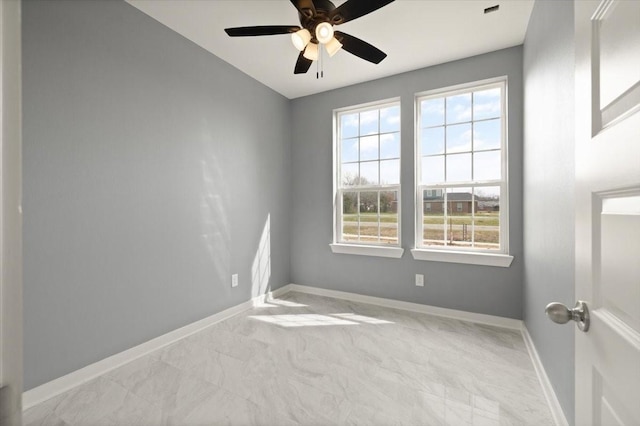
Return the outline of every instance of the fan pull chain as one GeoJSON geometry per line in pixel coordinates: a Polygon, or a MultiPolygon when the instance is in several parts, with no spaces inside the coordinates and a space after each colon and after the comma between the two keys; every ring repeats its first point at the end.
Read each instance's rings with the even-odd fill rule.
{"type": "Polygon", "coordinates": [[[322,78],[324,78],[324,74],[323,67],[324,63],[323,58],[323,46],[319,42],[318,47],[318,59],[316,65],[316,77],[317,79],[322,78]]]}
{"type": "Polygon", "coordinates": [[[323,46],[321,46],[320,51],[320,57],[321,61],[320,65],[321,71],[321,78],[324,78],[324,70],[323,72],[324,64],[324,59],[323,50],[324,52],[323,46]]]}

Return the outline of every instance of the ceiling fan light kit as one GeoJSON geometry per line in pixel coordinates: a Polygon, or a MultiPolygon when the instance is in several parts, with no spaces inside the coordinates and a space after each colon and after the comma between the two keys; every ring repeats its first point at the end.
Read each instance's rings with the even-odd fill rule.
{"type": "Polygon", "coordinates": [[[334,30],[334,26],[342,24],[373,12],[393,2],[395,0],[348,0],[337,8],[330,0],[290,0],[298,11],[300,26],[261,26],[226,28],[225,32],[232,37],[260,36],[282,34],[291,34],[292,43],[300,52],[293,73],[298,74],[306,73],[313,62],[319,59],[319,49],[323,46],[330,57],[334,56],[342,47],[345,51],[377,65],[388,55],[370,44],[348,34],[334,30]]]}
{"type": "Polygon", "coordinates": [[[311,40],[311,35],[308,29],[302,29],[292,34],[292,41],[294,45],[299,51],[303,51],[307,45],[311,40]]]}
{"type": "Polygon", "coordinates": [[[313,43],[309,43],[304,51],[303,56],[307,59],[312,61],[316,61],[317,60],[319,55],[318,50],[318,45],[313,43]]]}
{"type": "Polygon", "coordinates": [[[315,35],[316,33],[316,38],[320,43],[325,44],[333,39],[334,32],[333,27],[330,23],[326,22],[322,22],[316,26],[315,35]]]}
{"type": "Polygon", "coordinates": [[[330,57],[333,57],[343,45],[334,37],[325,45],[325,47],[327,52],[330,57]]]}

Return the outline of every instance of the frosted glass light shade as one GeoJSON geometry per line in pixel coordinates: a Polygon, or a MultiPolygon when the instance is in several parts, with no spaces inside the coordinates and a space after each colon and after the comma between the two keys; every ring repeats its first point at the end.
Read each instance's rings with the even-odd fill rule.
{"type": "Polygon", "coordinates": [[[313,43],[309,43],[304,51],[303,56],[308,59],[314,61],[318,59],[318,45],[313,43]]]}
{"type": "Polygon", "coordinates": [[[343,45],[334,37],[325,45],[326,49],[326,50],[330,57],[334,56],[337,52],[343,45]]]}
{"type": "Polygon", "coordinates": [[[321,43],[325,44],[332,40],[334,32],[332,25],[327,22],[323,22],[323,23],[318,24],[315,31],[317,40],[321,43]]]}
{"type": "Polygon", "coordinates": [[[302,29],[292,34],[292,43],[299,51],[303,51],[311,39],[311,33],[306,29],[302,29]]]}

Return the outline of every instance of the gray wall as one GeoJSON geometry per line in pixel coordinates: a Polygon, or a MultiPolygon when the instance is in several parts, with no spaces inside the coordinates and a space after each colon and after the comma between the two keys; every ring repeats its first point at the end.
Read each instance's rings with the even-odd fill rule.
{"type": "Polygon", "coordinates": [[[20,205],[21,199],[21,83],[20,66],[21,62],[20,1],[0,1],[0,33],[1,73],[0,93],[2,97],[0,105],[0,119],[1,185],[1,240],[0,315],[0,388],[5,387],[0,393],[0,425],[17,426],[21,424],[21,399],[23,383],[22,370],[23,361],[22,340],[22,246],[20,205]]]}
{"type": "Polygon", "coordinates": [[[524,279],[524,320],[567,418],[571,424],[574,420],[574,327],[555,325],[544,316],[544,308],[549,302],[558,301],[572,306],[574,302],[574,45],[573,37],[574,21],[573,1],[536,1],[530,21],[524,45],[525,124],[524,129],[524,215],[525,260],[524,279]]]}
{"type": "Polygon", "coordinates": [[[290,102],[122,1],[28,1],[23,4],[24,161],[24,299],[25,386],[26,390],[265,292],[267,285],[276,288],[289,282],[289,224],[291,205],[290,102]],[[230,289],[230,274],[239,273],[240,287],[230,289]],[[270,230],[270,240],[261,241],[264,229],[270,230]]]}
{"type": "Polygon", "coordinates": [[[293,218],[291,240],[291,278],[294,283],[469,311],[521,319],[522,310],[522,150],[522,47],[515,47],[499,51],[294,100],[292,115],[293,218]],[[414,247],[414,174],[413,170],[414,134],[414,95],[418,92],[505,75],[509,77],[509,121],[510,249],[515,258],[510,268],[479,266],[413,260],[409,248],[414,247]],[[405,252],[401,259],[376,258],[332,253],[329,246],[332,236],[332,110],[338,108],[401,96],[402,214],[402,242],[405,252]],[[425,288],[415,287],[415,273],[425,274],[425,288]]]}

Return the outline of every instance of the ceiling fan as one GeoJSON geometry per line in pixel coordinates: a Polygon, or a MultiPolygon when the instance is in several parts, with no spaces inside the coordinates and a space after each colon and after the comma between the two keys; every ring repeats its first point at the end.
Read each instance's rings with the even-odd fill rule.
{"type": "Polygon", "coordinates": [[[302,74],[308,71],[313,61],[317,60],[319,56],[319,50],[323,46],[331,57],[341,48],[352,54],[375,64],[380,63],[387,55],[379,49],[364,41],[343,32],[335,31],[333,27],[366,15],[389,4],[395,0],[349,0],[337,7],[329,0],[290,0],[299,12],[300,26],[257,26],[226,28],[225,32],[232,37],[261,36],[284,34],[291,34],[293,44],[300,51],[293,74],[302,74]]]}

